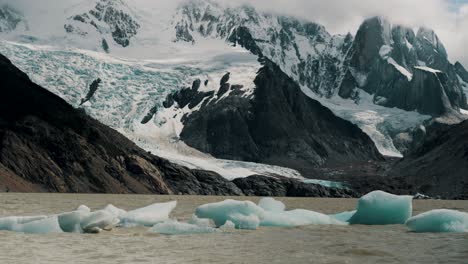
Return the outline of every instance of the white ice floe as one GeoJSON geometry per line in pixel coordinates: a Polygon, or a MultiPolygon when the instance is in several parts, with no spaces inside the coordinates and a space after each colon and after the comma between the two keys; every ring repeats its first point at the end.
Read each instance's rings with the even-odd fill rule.
{"type": "Polygon", "coordinates": [[[0,230],[19,232],[26,233],[36,234],[55,233],[59,233],[63,232],[60,228],[58,221],[56,216],[46,217],[48,216],[38,216],[20,217],[12,216],[10,217],[0,218],[0,230]]]}
{"type": "Polygon", "coordinates": [[[187,223],[179,222],[174,220],[170,220],[165,222],[157,224],[150,229],[149,232],[162,234],[169,235],[183,235],[194,234],[213,233],[218,232],[218,229],[208,226],[199,225],[187,223]]]}
{"type": "Polygon", "coordinates": [[[208,218],[213,220],[218,227],[223,225],[230,221],[234,224],[237,229],[255,229],[259,226],[280,227],[291,227],[309,225],[316,225],[329,224],[344,225],[345,223],[327,215],[312,211],[300,209],[286,211],[283,203],[270,198],[263,198],[258,205],[249,201],[244,201],[226,200],[222,202],[207,204],[201,206],[196,209],[196,215],[201,218],[208,218]]]}
{"type": "Polygon", "coordinates": [[[356,212],[349,220],[350,224],[378,225],[399,224],[404,224],[412,215],[412,204],[413,196],[399,196],[380,191],[374,191],[364,196],[359,199],[356,212]]]}
{"type": "Polygon", "coordinates": [[[434,210],[420,214],[409,219],[406,224],[409,229],[414,232],[435,232],[433,233],[442,232],[468,232],[468,213],[458,211],[454,210],[441,209],[437,210],[434,210]]]}
{"type": "Polygon", "coordinates": [[[153,226],[156,224],[164,222],[169,220],[169,215],[175,208],[178,202],[174,201],[164,203],[156,203],[152,205],[134,210],[128,212],[120,216],[120,225],[127,227],[134,226],[153,226]]]}

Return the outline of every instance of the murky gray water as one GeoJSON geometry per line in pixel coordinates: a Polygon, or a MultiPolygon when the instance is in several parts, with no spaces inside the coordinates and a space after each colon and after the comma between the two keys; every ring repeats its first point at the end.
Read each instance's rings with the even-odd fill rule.
{"type": "MultiPolygon", "coordinates": [[[[297,228],[261,228],[256,231],[234,231],[230,233],[222,233],[191,235],[167,236],[147,233],[147,228],[118,229],[96,235],[71,234],[30,235],[0,231],[0,264],[10,264],[89,263],[206,263],[426,263],[468,263],[468,234],[417,234],[408,232],[404,226],[308,226],[297,228]]],[[[101,195],[40,194],[0,194],[0,216],[47,214],[52,214],[71,210],[82,204],[98,209],[110,203],[127,210],[144,206],[152,203],[173,200],[180,201],[172,216],[182,220],[188,219],[198,205],[227,199],[224,197],[175,196],[101,195]]],[[[302,208],[327,213],[334,213],[353,209],[357,201],[352,199],[315,199],[285,198],[281,200],[290,208],[302,208]]],[[[468,201],[414,201],[415,214],[435,208],[455,209],[468,212],[468,201]]]]}

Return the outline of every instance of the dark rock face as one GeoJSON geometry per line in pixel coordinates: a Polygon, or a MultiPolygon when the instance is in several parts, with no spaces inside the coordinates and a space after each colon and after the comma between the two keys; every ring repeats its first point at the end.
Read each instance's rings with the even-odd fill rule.
{"type": "Polygon", "coordinates": [[[393,176],[399,176],[412,185],[415,190],[419,192],[433,197],[440,196],[449,199],[468,199],[468,120],[460,124],[451,126],[445,125],[432,126],[422,143],[402,160],[396,164],[389,174],[393,176]]]}
{"type": "Polygon", "coordinates": [[[290,196],[295,197],[334,197],[345,198],[358,197],[357,193],[351,190],[345,189],[332,189],[319,185],[302,183],[292,179],[282,178],[276,178],[256,175],[245,178],[240,178],[233,181],[238,187],[242,189],[247,196],[271,196],[286,197],[290,196]]]}
{"type": "MultiPolygon", "coordinates": [[[[69,20],[69,24],[64,25],[66,32],[82,35],[86,35],[89,33],[80,29],[80,23],[92,25],[100,34],[106,34],[110,33],[115,42],[121,46],[126,47],[130,45],[130,41],[138,32],[140,26],[131,15],[122,10],[121,6],[125,6],[123,2],[119,0],[101,0],[96,4],[95,8],[84,14],[72,16],[69,20]],[[106,26],[106,28],[97,25],[103,22],[106,26]]],[[[105,49],[103,44],[104,50],[109,51],[105,49]]]]}
{"type": "Polygon", "coordinates": [[[424,114],[429,114],[433,116],[439,116],[461,107],[466,107],[466,97],[463,92],[461,85],[456,75],[456,69],[448,60],[446,50],[434,31],[422,28],[415,35],[412,29],[401,26],[393,26],[383,18],[375,17],[365,21],[359,29],[350,52],[349,66],[348,71],[340,86],[339,94],[346,98],[352,98],[351,89],[354,84],[368,93],[373,94],[375,99],[384,99],[383,106],[396,107],[411,111],[416,110],[424,114]],[[422,71],[419,66],[430,67],[429,71],[422,71]],[[436,74],[430,69],[441,71],[436,74]]]}
{"type": "Polygon", "coordinates": [[[99,77],[98,79],[94,80],[91,84],[89,88],[89,90],[87,94],[84,98],[81,99],[81,101],[80,105],[82,105],[90,100],[94,95],[98,89],[102,81],[99,77]]]}
{"type": "Polygon", "coordinates": [[[247,97],[240,86],[227,84],[227,76],[221,83],[222,94],[195,93],[192,89],[187,88],[173,94],[169,99],[173,98],[180,108],[190,105],[196,106],[201,103],[200,109],[183,118],[184,127],[180,135],[181,139],[189,145],[201,151],[212,154],[216,157],[226,159],[258,162],[295,168],[307,174],[309,168],[329,163],[339,163],[360,160],[378,160],[382,158],[376,149],[372,141],[356,126],[335,116],[332,112],[302,93],[299,86],[275,65],[267,59],[262,59],[265,65],[259,72],[255,82],[256,87],[253,95],[247,97]],[[226,91],[230,91],[229,95],[221,97],[226,91]],[[223,86],[227,86],[228,90],[224,90],[223,86]]]}
{"type": "Polygon", "coordinates": [[[468,72],[460,62],[456,62],[454,66],[455,68],[455,70],[459,77],[466,83],[468,83],[468,72]]]}

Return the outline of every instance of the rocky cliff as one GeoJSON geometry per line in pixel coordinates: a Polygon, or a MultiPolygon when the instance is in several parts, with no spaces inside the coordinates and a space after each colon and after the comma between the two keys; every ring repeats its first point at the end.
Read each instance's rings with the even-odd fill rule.
{"type": "Polygon", "coordinates": [[[247,93],[238,85],[228,83],[224,77],[221,81],[219,90],[210,92],[197,91],[201,81],[196,81],[191,88],[184,89],[169,96],[165,103],[165,107],[194,108],[193,112],[184,116],[182,120],[184,126],[179,137],[189,145],[204,152],[212,154],[218,158],[256,162],[284,166],[300,170],[304,175],[308,175],[311,168],[330,163],[344,163],[382,159],[371,139],[357,127],[349,122],[339,118],[318,102],[306,96],[292,79],[282,72],[280,68],[266,58],[261,58],[263,65],[255,80],[255,88],[251,94],[247,93]]]}

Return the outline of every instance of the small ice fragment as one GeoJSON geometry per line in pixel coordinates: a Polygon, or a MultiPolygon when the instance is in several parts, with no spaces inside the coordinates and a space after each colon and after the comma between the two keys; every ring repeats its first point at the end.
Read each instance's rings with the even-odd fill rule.
{"type": "Polygon", "coordinates": [[[84,208],[80,207],[76,211],[59,214],[57,217],[60,228],[65,232],[71,232],[82,233],[83,231],[82,227],[81,226],[81,222],[90,215],[90,211],[89,211],[84,208]]]}
{"type": "Polygon", "coordinates": [[[193,224],[186,223],[170,220],[165,222],[157,224],[148,231],[155,233],[163,234],[168,235],[181,235],[194,234],[213,233],[217,232],[217,229],[207,226],[201,226],[193,224]]]}
{"type": "Polygon", "coordinates": [[[329,215],[335,219],[343,222],[349,222],[350,218],[356,213],[356,210],[352,210],[354,211],[347,211],[340,213],[332,215],[329,215]]]}
{"type": "Polygon", "coordinates": [[[228,220],[223,225],[223,226],[229,221],[233,223],[237,229],[241,229],[256,230],[260,224],[260,220],[258,216],[253,214],[246,215],[239,213],[228,214],[228,220]]]}
{"type": "Polygon", "coordinates": [[[46,216],[32,216],[22,217],[10,216],[12,217],[8,217],[0,218],[0,230],[13,231],[15,231],[14,230],[16,226],[26,224],[30,222],[46,219],[48,217],[46,216]]]}
{"type": "Polygon", "coordinates": [[[153,226],[156,224],[169,220],[169,216],[171,212],[176,208],[177,202],[173,200],[172,202],[162,203],[158,203],[141,208],[134,210],[128,212],[119,217],[122,226],[130,227],[131,226],[153,226]]]}
{"type": "Polygon", "coordinates": [[[262,208],[258,206],[254,202],[249,201],[226,200],[221,202],[213,203],[202,205],[196,208],[195,215],[200,218],[205,218],[212,219],[217,227],[224,225],[228,220],[233,222],[236,226],[238,228],[242,226],[246,226],[253,227],[253,223],[254,221],[253,216],[257,217],[257,219],[262,218],[265,212],[262,208]]]}
{"type": "Polygon", "coordinates": [[[100,210],[91,213],[87,216],[81,221],[81,226],[82,230],[86,233],[96,233],[98,229],[99,230],[110,230],[114,227],[119,223],[119,219],[116,216],[109,212],[104,210],[100,210]]]}
{"type": "Polygon", "coordinates": [[[118,208],[111,204],[108,204],[103,210],[108,212],[112,214],[117,217],[120,217],[127,213],[125,210],[118,208]]]}
{"type": "Polygon", "coordinates": [[[357,207],[357,211],[349,220],[350,224],[377,225],[404,224],[412,215],[412,196],[399,196],[380,191],[374,191],[360,198],[357,207]]]}
{"type": "Polygon", "coordinates": [[[199,226],[212,227],[212,224],[210,219],[206,219],[199,218],[194,214],[188,222],[190,224],[196,225],[199,226]]]}
{"type": "Polygon", "coordinates": [[[231,221],[228,220],[224,225],[219,228],[221,230],[226,231],[231,230],[236,228],[235,224],[231,221]]]}
{"type": "Polygon", "coordinates": [[[284,211],[286,207],[285,204],[272,198],[263,198],[259,201],[258,205],[262,208],[267,211],[276,212],[280,212],[284,211]]]}
{"type": "Polygon", "coordinates": [[[414,232],[468,232],[468,213],[458,211],[454,210],[440,209],[426,212],[413,217],[407,220],[406,224],[409,229],[414,232]]]}

